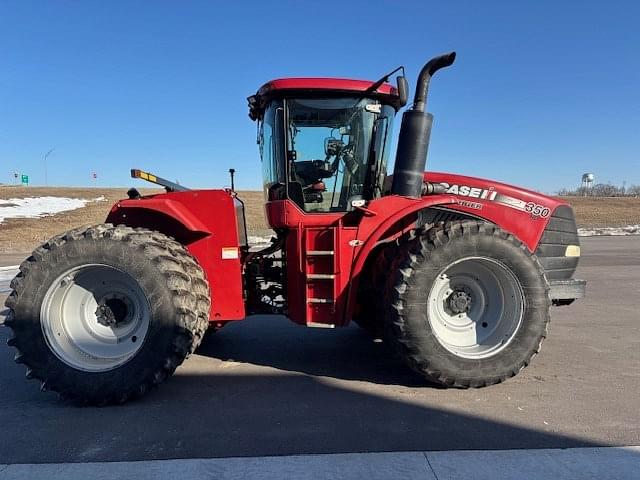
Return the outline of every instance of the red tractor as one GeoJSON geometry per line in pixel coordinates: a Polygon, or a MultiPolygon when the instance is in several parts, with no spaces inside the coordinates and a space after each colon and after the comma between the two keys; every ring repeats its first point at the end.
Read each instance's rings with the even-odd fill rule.
{"type": "Polygon", "coordinates": [[[27,377],[41,380],[42,386],[76,402],[94,404],[121,403],[163,382],[199,345],[205,333],[254,314],[285,314],[296,324],[322,328],[345,327],[352,319],[376,337],[385,339],[411,367],[429,380],[454,388],[481,387],[507,380],[528,365],[546,336],[550,305],[565,305],[584,295],[585,281],[572,279],[581,253],[572,208],[557,199],[493,181],[444,173],[424,172],[433,117],[425,109],[431,75],[454,62],[455,52],[431,59],[420,72],[413,105],[403,113],[393,175],[387,173],[393,117],[407,102],[407,80],[398,75],[396,88],[386,83],[392,72],[376,82],[325,78],[292,78],[269,81],[248,99],[251,119],[257,121],[268,223],[276,234],[271,245],[257,252],[248,246],[243,203],[233,190],[191,190],[136,169],[132,176],[165,186],[166,193],[142,197],[135,189],[113,207],[104,224],[70,230],[46,242],[22,263],[6,304],[10,310],[5,322],[14,332],[9,344],[17,349],[16,361],[27,365],[27,377]]]}

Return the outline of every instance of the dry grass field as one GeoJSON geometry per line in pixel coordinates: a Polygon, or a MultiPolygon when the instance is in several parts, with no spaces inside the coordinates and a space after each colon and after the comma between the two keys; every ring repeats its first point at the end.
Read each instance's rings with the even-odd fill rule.
{"type": "Polygon", "coordinates": [[[622,197],[562,197],[563,200],[571,204],[575,213],[578,226],[583,228],[602,227],[616,227],[630,225],[640,224],[640,198],[622,197]]]}
{"type": "MultiPolygon", "coordinates": [[[[0,186],[0,200],[29,197],[50,196],[91,199],[103,196],[107,200],[89,203],[83,208],[59,213],[55,215],[34,219],[6,219],[0,226],[0,253],[28,252],[50,237],[71,228],[83,225],[102,222],[114,202],[125,197],[127,188],[72,188],[0,186]]],[[[575,209],[578,227],[612,227],[633,224],[640,224],[640,198],[598,198],[564,197],[575,209]]],[[[262,191],[238,192],[246,206],[247,222],[250,235],[268,235],[269,231],[264,219],[262,191]]],[[[162,190],[146,189],[139,189],[144,194],[160,193],[162,190]]]]}

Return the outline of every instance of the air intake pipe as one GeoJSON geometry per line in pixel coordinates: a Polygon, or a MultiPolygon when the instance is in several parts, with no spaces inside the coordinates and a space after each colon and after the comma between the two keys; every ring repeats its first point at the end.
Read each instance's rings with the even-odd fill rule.
{"type": "Polygon", "coordinates": [[[433,58],[425,64],[419,75],[414,100],[412,107],[404,112],[401,125],[396,156],[391,193],[399,195],[418,198],[421,196],[428,149],[433,117],[430,113],[426,113],[427,96],[431,77],[440,69],[453,65],[456,55],[455,51],[433,58]]]}

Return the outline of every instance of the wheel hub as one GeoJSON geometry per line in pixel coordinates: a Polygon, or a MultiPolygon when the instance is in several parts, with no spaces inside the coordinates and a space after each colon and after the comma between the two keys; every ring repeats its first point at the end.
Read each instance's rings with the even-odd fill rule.
{"type": "Polygon", "coordinates": [[[466,313],[470,311],[472,303],[472,299],[471,295],[466,292],[462,290],[456,290],[448,297],[447,302],[449,308],[452,312],[454,314],[466,313]]]}
{"type": "Polygon", "coordinates": [[[51,350],[61,361],[78,370],[93,372],[109,371],[122,365],[135,356],[142,346],[149,329],[151,317],[149,301],[136,279],[124,271],[112,266],[101,264],[85,264],[68,270],[52,283],[45,295],[40,314],[42,331],[51,350]]]}
{"type": "Polygon", "coordinates": [[[127,323],[132,319],[129,313],[130,310],[124,298],[114,298],[105,298],[100,301],[96,310],[96,318],[98,323],[107,327],[114,327],[123,325],[127,323]]]}
{"type": "Polygon", "coordinates": [[[510,269],[500,261],[486,257],[465,257],[450,264],[442,270],[431,286],[427,300],[427,315],[430,326],[435,336],[442,346],[459,357],[473,359],[486,358],[496,354],[508,345],[517,332],[523,317],[525,305],[524,294],[520,282],[510,269]]]}

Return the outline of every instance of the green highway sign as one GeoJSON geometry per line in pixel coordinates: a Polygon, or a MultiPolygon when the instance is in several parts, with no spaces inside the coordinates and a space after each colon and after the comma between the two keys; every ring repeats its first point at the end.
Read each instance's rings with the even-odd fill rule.
{"type": "Polygon", "coordinates": [[[29,182],[29,178],[28,175],[23,175],[25,174],[21,175],[21,183],[26,186],[29,182]]]}

